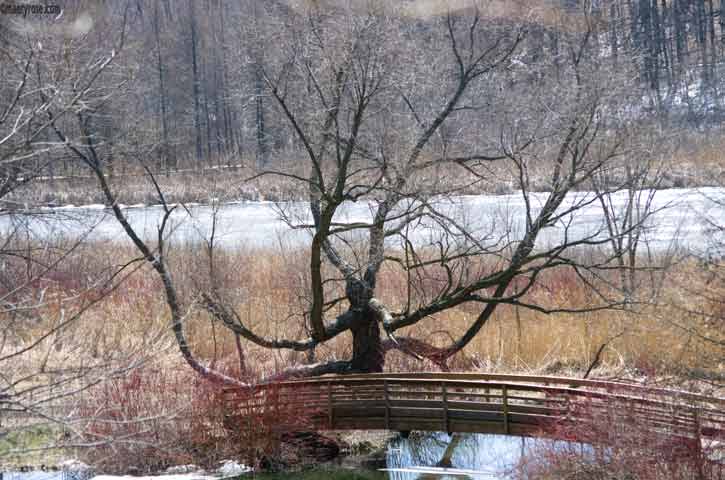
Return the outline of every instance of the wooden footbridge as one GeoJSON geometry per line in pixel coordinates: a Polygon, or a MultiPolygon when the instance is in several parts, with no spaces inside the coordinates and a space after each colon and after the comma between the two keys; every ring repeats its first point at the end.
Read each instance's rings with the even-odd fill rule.
{"type": "Polygon", "coordinates": [[[469,432],[515,435],[556,435],[562,425],[573,425],[598,419],[598,426],[606,422],[659,432],[683,438],[725,438],[725,398],[716,398],[688,392],[648,387],[625,383],[537,376],[457,373],[385,373],[326,377],[276,383],[256,387],[252,390],[226,390],[225,396],[239,416],[247,420],[247,425],[267,425],[271,428],[330,430],[373,430],[469,432]]]}

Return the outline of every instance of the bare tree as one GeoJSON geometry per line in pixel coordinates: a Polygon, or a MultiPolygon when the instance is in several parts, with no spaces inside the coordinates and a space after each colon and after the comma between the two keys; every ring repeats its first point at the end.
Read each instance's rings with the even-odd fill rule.
{"type": "MultiPolygon", "coordinates": [[[[43,429],[54,447],[66,442],[62,434],[79,427],[80,418],[68,407],[75,397],[89,388],[117,375],[122,375],[146,360],[149,352],[162,348],[164,336],[155,331],[136,341],[132,348],[110,352],[103,346],[104,329],[83,324],[84,316],[117,289],[125,278],[141,266],[137,262],[121,266],[110,263],[97,269],[79,270],[78,257],[87,254],[86,231],[78,224],[79,232],[76,238],[45,237],[35,230],[43,227],[43,213],[7,200],[8,195],[48,174],[54,162],[62,161],[58,154],[82,141],[77,129],[66,129],[80,116],[89,120],[107,93],[97,82],[116,57],[111,48],[101,56],[89,54],[88,44],[79,39],[85,32],[77,33],[63,28],[27,31],[27,25],[0,24],[0,55],[3,65],[3,77],[0,83],[0,269],[0,438],[10,435],[18,447],[16,452],[3,449],[2,455],[20,454],[24,448],[22,440],[24,430],[43,429]],[[54,132],[62,129],[67,133],[59,139],[54,132]]],[[[121,39],[125,30],[125,17],[123,9],[117,17],[121,39]]],[[[119,38],[112,39],[117,49],[119,38]]]]}
{"type": "MultiPolygon", "coordinates": [[[[352,358],[291,368],[276,378],[330,373],[375,372],[383,370],[386,352],[393,348],[448,369],[448,360],[469,345],[500,305],[512,305],[548,313],[612,308],[624,304],[608,276],[615,265],[611,256],[584,261],[576,250],[613,241],[605,227],[582,233],[575,230],[577,212],[600,202],[601,192],[577,193],[621,154],[626,136],[610,118],[617,109],[617,78],[599,62],[591,62],[592,19],[586,14],[576,17],[577,24],[568,37],[565,59],[553,63],[526,54],[526,23],[492,21],[485,7],[474,2],[466,9],[414,20],[394,8],[312,7],[291,17],[274,37],[285,49],[287,57],[276,65],[266,65],[262,73],[271,97],[306,156],[306,175],[277,170],[262,171],[261,176],[280,176],[299,182],[309,190],[309,215],[301,220],[288,212],[280,212],[293,228],[309,230],[309,302],[302,316],[307,337],[289,339],[261,335],[244,322],[222,290],[213,287],[197,293],[201,306],[236,336],[263,348],[308,352],[348,331],[352,337],[352,358]],[[497,181],[506,172],[515,183],[522,201],[521,216],[508,224],[498,224],[491,218],[464,219],[451,207],[457,195],[471,185],[497,181]],[[548,306],[533,302],[527,294],[552,269],[569,269],[593,290],[596,302],[584,308],[548,306]],[[478,313],[462,334],[441,347],[411,336],[409,327],[455,308],[475,309],[478,313]],[[386,269],[400,269],[409,279],[404,301],[386,302],[381,272],[386,269]],[[356,202],[367,204],[371,213],[368,221],[343,221],[344,208],[356,202]],[[411,39],[425,31],[427,52],[411,39]],[[533,193],[534,182],[545,182],[547,193],[533,193]],[[336,309],[344,311],[329,319],[336,309]]],[[[94,173],[109,206],[132,242],[161,278],[177,343],[187,363],[212,381],[240,385],[240,381],[210,369],[193,353],[184,328],[186,311],[195,301],[181,296],[167,262],[167,223],[174,210],[147,168],[164,210],[155,242],[149,242],[136,232],[117,203],[96,146],[89,139],[84,145],[68,147],[94,173]]],[[[628,235],[630,226],[613,235],[628,235]]]]}

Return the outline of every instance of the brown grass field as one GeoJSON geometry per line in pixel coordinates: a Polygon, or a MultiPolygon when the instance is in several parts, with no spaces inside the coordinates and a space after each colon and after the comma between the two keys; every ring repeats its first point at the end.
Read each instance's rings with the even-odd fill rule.
{"type": "MultiPolygon", "coordinates": [[[[681,261],[665,271],[643,272],[642,299],[651,294],[650,282],[654,282],[658,292],[654,300],[627,309],[575,314],[548,314],[502,305],[478,336],[452,364],[453,368],[489,371],[516,371],[578,374],[586,370],[604,343],[598,374],[611,376],[666,375],[705,375],[716,379],[725,376],[725,358],[722,305],[716,300],[722,286],[712,281],[713,273],[694,261],[681,261]]],[[[103,286],[89,283],[132,258],[132,250],[112,246],[84,245],[42,284],[60,298],[74,297],[62,307],[68,310],[106,295],[60,335],[72,343],[82,337],[89,352],[101,356],[106,352],[120,352],[154,336],[164,337],[169,320],[159,280],[145,265],[137,269],[108,294],[103,286]]],[[[303,315],[308,300],[307,263],[304,250],[287,251],[216,251],[216,283],[246,324],[264,335],[301,339],[305,334],[303,315]]],[[[184,247],[170,253],[171,268],[188,310],[186,327],[195,352],[207,362],[227,362],[237,357],[236,339],[222,326],[213,324],[208,314],[194,303],[198,293],[210,287],[206,255],[203,250],[184,247]]],[[[553,270],[543,275],[527,299],[551,307],[586,307],[594,304],[593,294],[566,270],[553,270]]],[[[469,304],[427,319],[405,332],[441,346],[464,331],[477,314],[480,307],[469,304]]],[[[260,376],[305,360],[304,355],[283,351],[271,352],[245,343],[245,354],[260,376]]],[[[404,304],[406,276],[400,269],[386,268],[377,288],[378,296],[394,309],[404,304]]],[[[344,359],[350,355],[350,340],[345,333],[326,345],[318,347],[317,360],[344,359]]],[[[385,367],[390,370],[433,369],[428,365],[392,352],[385,367]]],[[[42,318],[56,319],[61,305],[49,302],[42,318]]],[[[182,361],[171,346],[166,361],[182,361]]],[[[345,303],[328,313],[331,318],[345,310],[345,303]]],[[[34,327],[38,333],[49,326],[40,323],[34,327]]]]}
{"type": "MultiPolygon", "coordinates": [[[[255,177],[258,172],[254,167],[254,158],[213,157],[204,170],[199,172],[191,159],[179,159],[179,169],[168,172],[158,171],[156,178],[168,202],[186,202],[209,203],[216,199],[220,201],[258,200],[281,201],[307,199],[308,192],[305,184],[277,176],[255,177]]],[[[674,132],[660,140],[659,148],[667,152],[663,157],[667,158],[662,177],[656,177],[657,188],[717,186],[725,183],[722,154],[725,149],[725,134],[718,132],[685,132],[674,132]]],[[[47,177],[31,182],[4,198],[1,207],[11,209],[29,205],[84,205],[105,203],[105,199],[88,171],[71,165],[69,172],[56,171],[54,177],[47,177]]],[[[159,203],[155,189],[142,168],[134,164],[119,169],[110,181],[119,202],[130,205],[159,203]]],[[[516,189],[516,179],[505,164],[491,166],[488,174],[491,178],[484,182],[472,177],[466,180],[467,186],[457,191],[458,194],[507,194],[516,189]]],[[[272,160],[274,168],[287,173],[293,173],[304,177],[309,175],[307,164],[288,153],[282,153],[272,160]]],[[[532,190],[546,189],[548,169],[542,165],[532,171],[532,190]]],[[[445,179],[439,187],[448,188],[445,179]]]]}

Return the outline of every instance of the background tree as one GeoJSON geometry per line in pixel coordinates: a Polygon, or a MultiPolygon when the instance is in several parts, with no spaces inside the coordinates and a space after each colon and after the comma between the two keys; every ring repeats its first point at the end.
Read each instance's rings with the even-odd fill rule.
{"type": "MultiPolygon", "coordinates": [[[[354,4],[331,7],[310,6],[290,17],[273,35],[286,53],[280,62],[265,65],[263,75],[270,95],[307,157],[302,173],[268,169],[259,175],[287,177],[309,189],[309,216],[295,217],[295,212],[281,211],[291,227],[310,230],[308,305],[300,317],[309,336],[292,339],[260,335],[237,315],[235,301],[214,285],[197,293],[201,306],[235,335],[264,348],[308,352],[348,331],[352,338],[352,358],[290,369],[282,376],[382,371],[387,350],[396,349],[446,368],[448,360],[467,346],[502,303],[545,312],[582,310],[531,303],[527,295],[550,270],[570,269],[596,293],[585,311],[617,307],[622,301],[606,278],[616,256],[576,256],[575,250],[612,241],[612,233],[603,228],[593,232],[576,232],[574,219],[579,211],[600,201],[601,193],[575,195],[620,154],[627,138],[615,121],[620,86],[607,61],[590,61],[595,21],[588,11],[576,18],[576,28],[560,38],[565,59],[552,64],[549,57],[529,55],[525,38],[527,23],[502,22],[483,7],[471,2],[470,7],[413,21],[398,8],[358,9],[354,4]],[[499,181],[505,171],[521,192],[522,218],[501,228],[492,218],[462,219],[448,199],[472,184],[499,181]],[[475,319],[447,345],[433,345],[407,334],[415,324],[452,308],[476,310],[475,319]],[[387,302],[382,272],[387,269],[402,269],[410,279],[404,303],[387,302]],[[366,202],[371,212],[369,222],[347,222],[339,216],[349,202],[366,202]],[[533,171],[545,178],[549,193],[533,194],[533,171]],[[425,54],[419,51],[421,31],[425,31],[425,54]],[[561,233],[541,238],[553,226],[561,233]],[[427,229],[426,240],[421,242],[420,229],[427,229]]],[[[91,141],[69,149],[93,172],[107,201],[129,238],[161,278],[178,345],[186,361],[201,374],[215,381],[239,384],[237,380],[210,369],[195,357],[185,331],[185,311],[195,303],[180,294],[167,263],[166,227],[173,210],[147,167],[165,212],[154,244],[147,242],[134,230],[117,202],[106,175],[104,156],[91,141]]],[[[634,223],[614,236],[628,234],[634,223]]],[[[83,126],[85,112],[78,117],[83,126]]]]}
{"type": "Polygon", "coordinates": [[[68,440],[62,434],[79,428],[83,418],[63,407],[87,389],[113,377],[124,374],[147,359],[147,351],[163,350],[164,336],[150,330],[148,336],[139,337],[125,348],[109,345],[107,324],[85,320],[86,315],[114,293],[133,269],[111,264],[90,265],[81,259],[97,246],[85,243],[89,231],[69,215],[66,221],[77,226],[80,232],[72,238],[61,235],[38,236],[37,226],[42,225],[44,213],[17,204],[7,198],[18,188],[37,181],[47,172],[60,170],[58,163],[69,160],[63,151],[96,137],[107,161],[103,168],[110,173],[112,169],[111,125],[107,123],[108,91],[99,85],[99,79],[109,72],[125,30],[126,10],[120,8],[114,19],[118,21],[106,49],[90,47],[83,37],[89,32],[71,17],[61,28],[28,30],[21,20],[16,24],[4,16],[0,25],[0,54],[3,70],[0,86],[0,304],[0,441],[4,442],[2,456],[24,453],[25,448],[22,439],[45,435],[54,447],[68,440]],[[81,129],[94,132],[86,136],[77,129],[66,128],[82,118],[81,129]],[[61,139],[56,137],[55,129],[66,131],[61,139]]]}

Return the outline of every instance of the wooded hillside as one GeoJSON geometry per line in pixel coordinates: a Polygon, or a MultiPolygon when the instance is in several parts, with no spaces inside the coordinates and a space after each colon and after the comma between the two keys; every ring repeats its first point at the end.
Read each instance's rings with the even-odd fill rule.
{"type": "MultiPolygon", "coordinates": [[[[98,144],[107,149],[110,172],[132,168],[139,150],[161,170],[243,164],[261,166],[295,161],[301,148],[269,93],[266,74],[292,61],[282,43],[291,41],[292,20],[303,9],[354,9],[367,2],[315,2],[232,0],[138,0],[103,3],[83,0],[69,0],[60,16],[21,17],[10,15],[0,16],[1,68],[0,98],[11,98],[24,75],[28,54],[44,60],[47,68],[34,70],[19,101],[28,111],[43,103],[40,93],[54,88],[82,65],[91,63],[114,48],[124,26],[126,30],[122,58],[112,66],[113,74],[102,78],[88,126],[98,144]]],[[[611,64],[612,71],[630,78],[632,113],[639,118],[654,116],[669,126],[692,128],[715,125],[723,119],[725,103],[723,64],[725,48],[725,3],[718,0],[615,0],[611,1],[539,0],[535,2],[480,1],[484,20],[491,29],[513,28],[513,20],[526,19],[529,25],[524,47],[510,64],[508,82],[535,81],[531,71],[543,55],[566,60],[568,53],[567,34],[582,27],[583,11],[591,10],[594,41],[587,53],[611,64]]],[[[460,6],[455,2],[426,1],[409,1],[407,7],[388,11],[380,1],[380,15],[400,16],[400,38],[388,41],[421,45],[420,56],[401,57],[398,61],[409,62],[420,88],[419,104],[434,96],[436,84],[450,72],[451,65],[436,65],[436,58],[421,58],[436,39],[431,22],[445,12],[460,6]]],[[[72,162],[47,161],[47,175],[74,174],[72,162]]],[[[297,83],[288,95],[301,102],[313,86],[297,83]]],[[[66,156],[66,151],[49,151],[46,160],[66,156]]],[[[314,37],[299,38],[298,42],[315,42],[314,37]]],[[[12,128],[10,118],[0,128],[12,128]]],[[[34,140],[55,141],[47,131],[48,138],[34,140]]]]}

